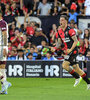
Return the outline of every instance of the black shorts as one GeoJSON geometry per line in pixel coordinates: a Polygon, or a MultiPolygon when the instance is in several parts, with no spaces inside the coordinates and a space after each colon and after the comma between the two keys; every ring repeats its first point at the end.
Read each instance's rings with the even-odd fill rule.
{"type": "Polygon", "coordinates": [[[66,58],[64,58],[66,62],[67,61],[70,62],[70,65],[74,65],[79,63],[78,62],[76,58],[78,54],[78,53],[79,52],[75,51],[73,52],[69,54],[68,54],[66,58]]]}

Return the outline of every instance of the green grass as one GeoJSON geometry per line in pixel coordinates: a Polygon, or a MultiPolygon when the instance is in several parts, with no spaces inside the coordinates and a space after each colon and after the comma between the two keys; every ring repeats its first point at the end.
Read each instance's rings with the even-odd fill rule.
{"type": "Polygon", "coordinates": [[[74,82],[74,79],[72,78],[46,78],[48,79],[44,78],[9,78],[8,81],[10,81],[12,84],[12,88],[11,86],[8,90],[8,95],[0,95],[0,100],[90,100],[90,91],[87,91],[86,89],[86,85],[84,81],[81,81],[81,83],[78,87],[74,88],[73,86],[74,82]]]}

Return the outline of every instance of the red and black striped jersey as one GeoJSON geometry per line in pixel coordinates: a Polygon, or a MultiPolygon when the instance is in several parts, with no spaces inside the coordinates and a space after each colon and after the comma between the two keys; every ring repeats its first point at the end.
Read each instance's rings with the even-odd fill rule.
{"type": "MultiPolygon", "coordinates": [[[[59,28],[58,33],[56,33],[56,38],[61,38],[62,41],[64,45],[65,50],[70,49],[72,46],[74,42],[72,38],[71,37],[77,34],[75,32],[74,30],[75,29],[73,29],[68,26],[67,26],[64,32],[61,28],[60,30],[59,28]]],[[[74,50],[76,50],[78,48],[76,47],[74,50]]]]}

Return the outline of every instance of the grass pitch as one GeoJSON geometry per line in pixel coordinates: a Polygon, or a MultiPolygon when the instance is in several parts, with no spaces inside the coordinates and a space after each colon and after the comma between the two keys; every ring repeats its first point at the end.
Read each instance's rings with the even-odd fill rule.
{"type": "Polygon", "coordinates": [[[12,87],[9,88],[8,93],[7,95],[0,95],[0,100],[90,100],[90,89],[88,92],[86,89],[86,83],[83,81],[81,81],[80,85],[74,88],[73,86],[74,82],[74,79],[72,78],[46,78],[48,79],[44,78],[8,78],[8,82],[9,80],[12,84],[12,87]]]}

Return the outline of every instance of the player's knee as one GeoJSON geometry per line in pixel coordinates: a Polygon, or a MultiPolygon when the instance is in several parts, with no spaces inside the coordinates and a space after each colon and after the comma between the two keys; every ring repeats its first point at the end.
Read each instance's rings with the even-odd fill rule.
{"type": "Polygon", "coordinates": [[[0,67],[0,69],[5,69],[5,64],[1,64],[0,67]]]}
{"type": "Polygon", "coordinates": [[[64,70],[65,68],[65,64],[63,62],[62,66],[64,70]]]}
{"type": "Polygon", "coordinates": [[[0,78],[2,75],[1,70],[0,72],[0,78]]]}
{"type": "Polygon", "coordinates": [[[67,68],[67,64],[65,63],[62,64],[63,69],[66,69],[67,68]]]}
{"type": "Polygon", "coordinates": [[[3,74],[2,73],[2,69],[0,69],[0,78],[3,74]]]}
{"type": "Polygon", "coordinates": [[[74,70],[79,70],[79,66],[77,65],[73,65],[74,70]]]}
{"type": "Polygon", "coordinates": [[[63,69],[67,69],[69,66],[69,62],[66,61],[65,60],[62,64],[63,69]]]}

